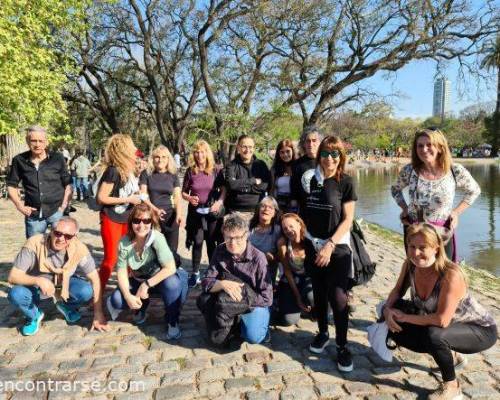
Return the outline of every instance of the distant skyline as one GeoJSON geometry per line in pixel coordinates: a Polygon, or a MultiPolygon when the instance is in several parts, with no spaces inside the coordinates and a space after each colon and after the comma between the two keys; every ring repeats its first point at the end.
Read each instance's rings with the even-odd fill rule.
{"type": "MultiPolygon", "coordinates": [[[[387,79],[382,75],[374,77],[368,81],[371,89],[382,95],[389,95],[397,92],[402,95],[398,98],[389,100],[393,107],[395,118],[402,118],[408,117],[425,119],[432,116],[433,108],[433,92],[436,70],[436,63],[427,61],[420,61],[409,64],[393,74],[387,79]]],[[[463,82],[458,82],[458,63],[454,62],[441,71],[451,83],[451,111],[455,116],[464,108],[481,102],[494,101],[496,97],[496,80],[492,79],[488,87],[483,80],[478,85],[473,77],[467,75],[463,82]]],[[[495,78],[492,72],[489,76],[495,78]]]]}

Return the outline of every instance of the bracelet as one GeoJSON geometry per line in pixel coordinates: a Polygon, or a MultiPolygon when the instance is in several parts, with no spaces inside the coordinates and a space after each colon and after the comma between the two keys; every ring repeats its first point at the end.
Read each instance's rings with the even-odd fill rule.
{"type": "Polygon", "coordinates": [[[335,247],[337,243],[335,242],[330,238],[329,240],[328,238],[328,243],[332,244],[333,246],[334,247],[335,247]]]}
{"type": "Polygon", "coordinates": [[[144,282],[148,288],[152,288],[151,287],[147,279],[144,281],[144,282]]]}

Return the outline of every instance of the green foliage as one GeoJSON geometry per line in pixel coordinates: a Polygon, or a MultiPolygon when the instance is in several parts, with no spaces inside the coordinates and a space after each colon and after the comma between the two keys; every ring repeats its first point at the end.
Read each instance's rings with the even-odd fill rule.
{"type": "Polygon", "coordinates": [[[37,124],[48,126],[61,122],[65,117],[65,104],[61,97],[61,90],[66,81],[65,71],[69,70],[69,64],[64,57],[63,44],[68,40],[70,33],[78,31],[81,27],[82,16],[81,11],[87,2],[78,0],[2,0],[0,13],[0,134],[15,133],[28,124],[37,124]]]}

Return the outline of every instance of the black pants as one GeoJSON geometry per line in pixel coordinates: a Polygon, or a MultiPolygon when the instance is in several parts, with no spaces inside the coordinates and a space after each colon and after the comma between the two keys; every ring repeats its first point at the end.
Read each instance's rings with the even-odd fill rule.
{"type": "Polygon", "coordinates": [[[329,303],[333,311],[336,334],[336,342],[339,347],[344,347],[347,343],[347,337],[349,313],[348,312],[348,300],[347,291],[349,287],[349,278],[348,278],[352,263],[351,258],[351,251],[347,245],[337,245],[329,263],[326,267],[321,268],[314,265],[315,253],[310,242],[306,241],[306,268],[311,278],[314,297],[314,308],[317,319],[319,331],[322,333],[328,333],[328,305],[329,303]]]}
{"type": "Polygon", "coordinates": [[[162,234],[165,236],[168,245],[174,257],[175,263],[178,268],[181,264],[180,257],[177,252],[178,248],[179,234],[179,226],[176,221],[176,212],[172,209],[168,209],[164,215],[164,219],[160,221],[160,226],[162,234]]]}
{"type": "MultiPolygon", "coordinates": [[[[286,278],[284,278],[279,282],[276,294],[278,306],[280,323],[284,324],[286,326],[290,326],[295,324],[300,320],[301,310],[297,303],[295,296],[286,278]]],[[[311,280],[307,277],[301,275],[296,281],[297,288],[301,296],[302,302],[306,305],[314,306],[314,298],[311,280]]]]}
{"type": "Polygon", "coordinates": [[[452,351],[456,351],[465,354],[471,354],[483,351],[491,347],[495,344],[497,337],[497,329],[496,325],[485,327],[477,325],[465,323],[452,323],[448,327],[444,328],[433,326],[422,326],[406,323],[400,323],[403,329],[398,333],[390,332],[390,336],[394,341],[398,345],[419,353],[428,353],[433,357],[441,371],[442,377],[444,382],[452,381],[456,378],[455,373],[452,351]]]}
{"type": "Polygon", "coordinates": [[[206,218],[206,229],[204,229],[204,226],[200,225],[193,235],[192,250],[192,272],[195,273],[199,271],[202,256],[203,242],[205,241],[206,243],[208,259],[210,260],[217,245],[218,232],[219,220],[206,218]]]}

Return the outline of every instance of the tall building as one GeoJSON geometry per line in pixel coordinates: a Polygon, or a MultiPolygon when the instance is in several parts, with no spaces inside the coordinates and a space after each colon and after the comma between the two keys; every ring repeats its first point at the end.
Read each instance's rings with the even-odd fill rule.
{"type": "Polygon", "coordinates": [[[450,113],[451,109],[450,105],[451,103],[451,85],[450,81],[443,76],[437,78],[434,84],[433,109],[433,116],[443,118],[450,113]]]}

